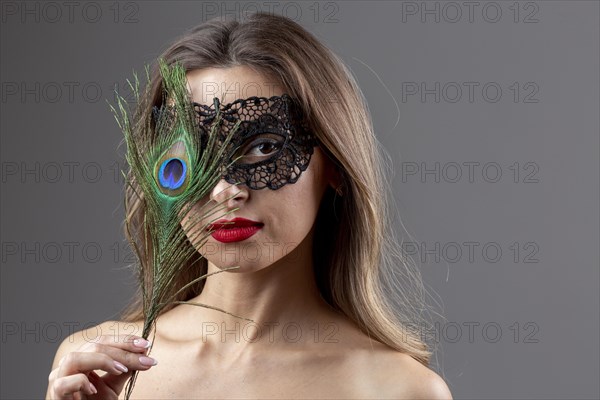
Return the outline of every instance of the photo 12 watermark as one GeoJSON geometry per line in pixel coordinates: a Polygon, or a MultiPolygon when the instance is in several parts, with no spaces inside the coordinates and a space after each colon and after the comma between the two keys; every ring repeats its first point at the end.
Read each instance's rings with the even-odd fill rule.
{"type": "Polygon", "coordinates": [[[540,183],[540,165],[534,161],[516,161],[509,163],[502,163],[494,161],[459,160],[461,161],[404,161],[400,165],[402,183],[417,183],[430,184],[435,183],[454,184],[461,183],[476,184],[480,183],[485,184],[507,183],[520,184],[535,184],[540,183]]]}
{"type": "Polygon", "coordinates": [[[328,1],[293,1],[289,2],[267,1],[240,1],[234,2],[212,1],[204,1],[200,3],[201,7],[202,22],[216,18],[223,21],[232,20],[240,20],[254,13],[261,12],[273,15],[280,15],[288,18],[296,22],[306,22],[330,24],[339,23],[342,15],[341,8],[344,2],[328,1]]]}
{"type": "Polygon", "coordinates": [[[98,24],[104,22],[119,24],[134,24],[140,22],[140,2],[128,1],[1,1],[0,8],[1,23],[6,24],[98,24]]]}
{"type": "Polygon", "coordinates": [[[533,321],[514,321],[509,323],[494,321],[451,321],[441,322],[437,321],[429,326],[410,324],[405,325],[405,330],[419,337],[426,342],[435,344],[444,343],[454,344],[458,343],[481,344],[511,343],[518,344],[536,344],[540,343],[540,328],[539,324],[533,321]]]}
{"type": "Polygon", "coordinates": [[[402,23],[433,23],[438,24],[443,23],[452,24],[463,23],[472,24],[476,23],[495,24],[506,21],[516,24],[532,24],[540,22],[540,3],[531,1],[400,1],[401,15],[399,19],[402,23]]]}
{"type": "Polygon", "coordinates": [[[410,257],[417,257],[421,263],[443,263],[456,264],[460,263],[475,264],[496,264],[502,262],[508,262],[516,264],[537,264],[541,262],[540,258],[540,245],[534,241],[515,241],[507,242],[491,241],[468,240],[460,242],[454,241],[436,241],[430,242],[422,241],[418,242],[414,241],[403,241],[401,244],[401,250],[404,255],[410,257]]]}
{"type": "Polygon", "coordinates": [[[505,101],[516,103],[534,104],[540,102],[540,85],[533,81],[514,81],[506,83],[491,81],[402,81],[401,86],[401,103],[484,103],[493,104],[505,101]]]}

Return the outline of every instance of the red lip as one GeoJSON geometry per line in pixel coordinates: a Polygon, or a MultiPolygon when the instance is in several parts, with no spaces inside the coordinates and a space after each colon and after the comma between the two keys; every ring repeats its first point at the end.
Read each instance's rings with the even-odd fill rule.
{"type": "Polygon", "coordinates": [[[221,219],[209,225],[208,230],[212,231],[211,236],[217,241],[225,243],[242,241],[252,236],[263,227],[263,223],[242,218],[235,218],[231,220],[221,219]]]}

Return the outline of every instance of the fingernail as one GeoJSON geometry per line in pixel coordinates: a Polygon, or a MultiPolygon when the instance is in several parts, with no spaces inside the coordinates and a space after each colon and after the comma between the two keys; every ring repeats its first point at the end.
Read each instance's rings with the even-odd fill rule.
{"type": "Polygon", "coordinates": [[[91,382],[89,385],[90,390],[95,394],[97,394],[97,390],[93,384],[91,382]]]}
{"type": "Polygon", "coordinates": [[[114,364],[117,369],[125,373],[129,372],[128,371],[128,368],[124,365],[117,361],[114,361],[114,364]]]}
{"type": "Polygon", "coordinates": [[[143,365],[148,366],[152,366],[157,365],[157,360],[153,358],[145,356],[141,356],[139,359],[140,363],[143,365]]]}
{"type": "Polygon", "coordinates": [[[138,339],[135,339],[133,342],[134,346],[142,348],[149,348],[151,344],[152,343],[142,338],[138,339]]]}

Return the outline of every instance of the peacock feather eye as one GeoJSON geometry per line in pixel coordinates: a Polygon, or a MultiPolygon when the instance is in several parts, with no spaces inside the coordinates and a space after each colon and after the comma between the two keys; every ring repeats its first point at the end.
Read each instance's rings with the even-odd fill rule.
{"type": "Polygon", "coordinates": [[[164,194],[171,197],[176,197],[183,193],[189,184],[190,178],[190,169],[188,153],[184,141],[177,141],[162,155],[156,164],[155,170],[155,174],[159,190],[164,194]]]}

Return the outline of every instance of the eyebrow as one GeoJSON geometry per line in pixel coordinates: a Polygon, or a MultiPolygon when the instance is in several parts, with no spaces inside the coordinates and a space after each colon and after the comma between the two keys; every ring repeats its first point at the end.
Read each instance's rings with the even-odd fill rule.
{"type": "Polygon", "coordinates": [[[229,109],[238,104],[244,104],[250,102],[256,103],[260,103],[266,101],[270,103],[279,100],[287,100],[293,103],[292,98],[286,93],[283,94],[269,97],[253,96],[246,98],[241,98],[229,103],[221,103],[218,97],[213,97],[213,103],[210,105],[203,104],[195,102],[191,103],[195,106],[208,110],[216,110],[216,105],[218,105],[220,109],[225,110],[229,109]]]}

